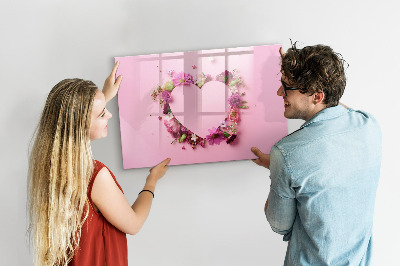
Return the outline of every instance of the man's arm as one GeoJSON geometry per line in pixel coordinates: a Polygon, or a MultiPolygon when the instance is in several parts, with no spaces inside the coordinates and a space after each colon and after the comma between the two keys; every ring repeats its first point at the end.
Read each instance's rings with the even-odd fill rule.
{"type": "Polygon", "coordinates": [[[295,193],[294,189],[291,187],[292,183],[290,179],[291,177],[290,173],[286,167],[285,160],[280,150],[275,146],[271,149],[270,162],[270,172],[271,184],[267,202],[264,210],[268,221],[273,231],[284,236],[285,241],[289,240],[292,228],[297,212],[295,193]]]}
{"type": "MultiPolygon", "coordinates": [[[[258,158],[254,159],[252,159],[253,162],[259,165],[269,169],[270,167],[270,154],[266,154],[261,152],[258,148],[254,147],[252,147],[251,150],[258,158]]],[[[265,214],[268,204],[268,200],[267,200],[265,205],[264,212],[265,214]]]]}

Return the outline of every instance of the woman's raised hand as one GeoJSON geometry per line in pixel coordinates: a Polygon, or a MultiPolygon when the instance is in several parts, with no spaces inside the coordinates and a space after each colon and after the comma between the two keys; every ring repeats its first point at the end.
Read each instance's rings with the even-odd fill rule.
{"type": "Polygon", "coordinates": [[[111,73],[107,78],[105,81],[102,92],[104,93],[106,103],[112,99],[117,93],[121,82],[122,80],[122,75],[121,75],[116,78],[115,79],[117,69],[118,69],[119,64],[119,60],[115,65],[111,73]]]}
{"type": "Polygon", "coordinates": [[[163,161],[149,170],[150,173],[148,177],[147,178],[147,182],[150,182],[155,184],[157,181],[163,177],[168,169],[168,164],[171,160],[172,159],[168,158],[163,161]]]}

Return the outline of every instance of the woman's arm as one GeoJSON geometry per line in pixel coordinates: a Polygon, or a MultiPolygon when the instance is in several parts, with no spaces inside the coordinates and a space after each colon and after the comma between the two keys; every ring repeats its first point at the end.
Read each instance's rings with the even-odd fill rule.
{"type": "MultiPolygon", "coordinates": [[[[119,189],[110,173],[106,167],[104,168],[100,170],[94,182],[91,195],[93,202],[107,220],[122,232],[133,235],[139,232],[148,216],[152,204],[153,196],[150,192],[146,191],[139,194],[132,207],[120,189],[119,189]]],[[[150,173],[146,180],[146,183],[143,189],[152,191],[153,194],[158,180],[163,177],[168,168],[167,164],[171,161],[168,158],[156,166],[150,169],[150,173]]]]}

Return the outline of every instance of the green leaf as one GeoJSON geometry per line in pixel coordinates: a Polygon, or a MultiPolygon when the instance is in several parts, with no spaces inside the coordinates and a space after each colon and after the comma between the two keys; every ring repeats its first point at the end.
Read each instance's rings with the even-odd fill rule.
{"type": "Polygon", "coordinates": [[[186,134],[182,134],[182,135],[178,141],[179,142],[181,142],[185,140],[187,136],[186,134]]]}
{"type": "Polygon", "coordinates": [[[223,132],[224,136],[227,138],[231,137],[229,136],[231,135],[226,132],[223,132]]]}
{"type": "Polygon", "coordinates": [[[235,86],[238,82],[238,80],[236,79],[232,81],[231,81],[229,85],[230,86],[235,86]]]}

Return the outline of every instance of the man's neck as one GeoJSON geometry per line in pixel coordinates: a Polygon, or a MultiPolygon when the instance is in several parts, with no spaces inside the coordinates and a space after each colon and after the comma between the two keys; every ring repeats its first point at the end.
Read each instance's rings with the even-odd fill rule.
{"type": "Polygon", "coordinates": [[[324,104],[317,104],[310,113],[305,120],[306,121],[307,121],[321,111],[327,108],[328,107],[324,104]]]}

